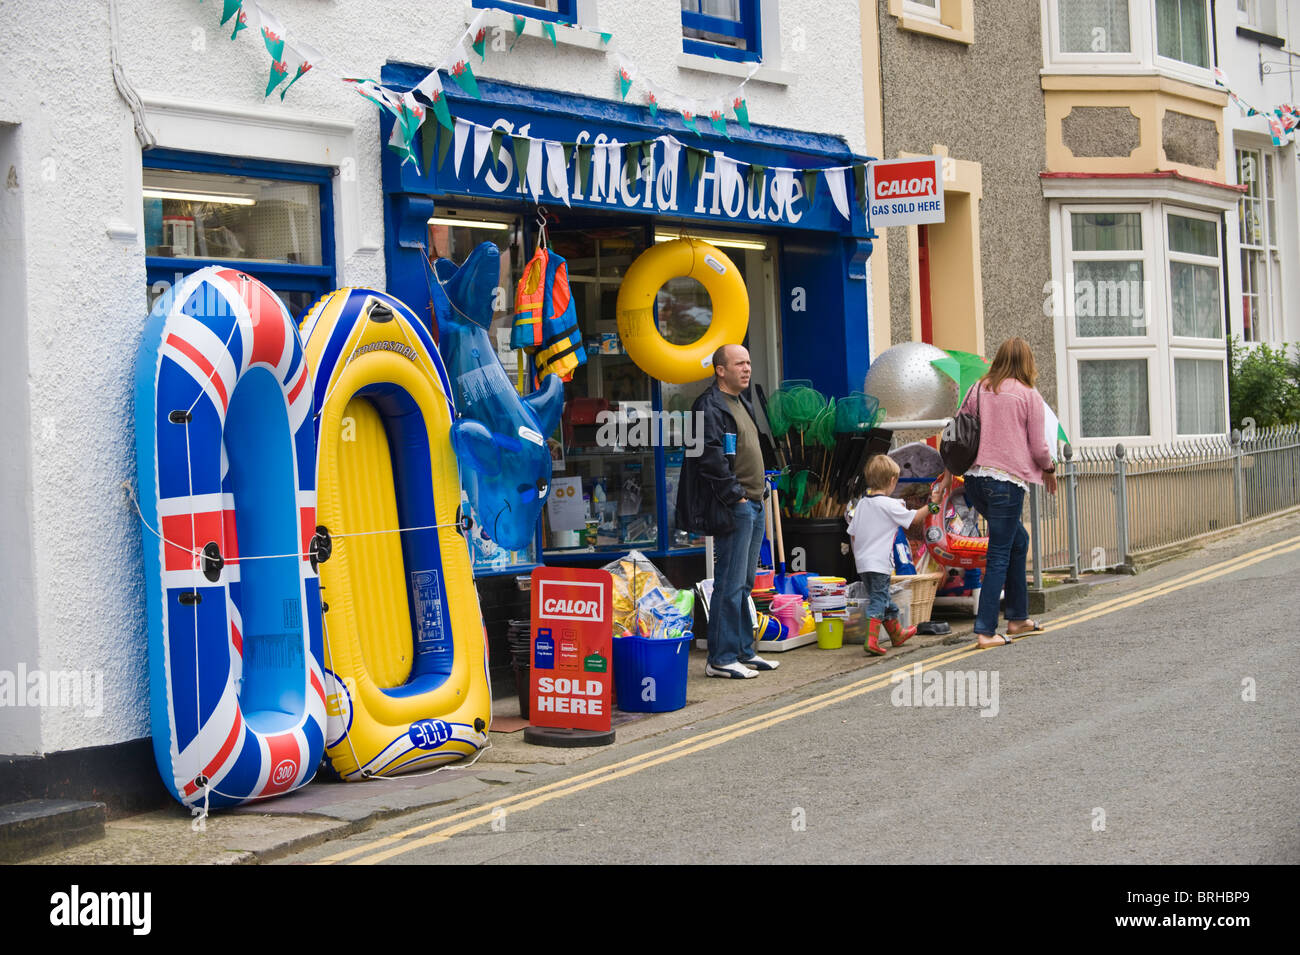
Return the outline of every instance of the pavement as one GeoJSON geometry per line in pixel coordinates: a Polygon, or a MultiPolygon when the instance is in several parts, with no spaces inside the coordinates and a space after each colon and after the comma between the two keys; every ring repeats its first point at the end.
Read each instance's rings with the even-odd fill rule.
{"type": "MultiPolygon", "coordinates": [[[[106,822],[103,839],[29,858],[27,864],[75,865],[190,864],[255,864],[269,861],[366,830],[385,820],[473,799],[490,790],[533,784],[572,764],[737,711],[852,672],[891,667],[909,655],[938,645],[970,641],[973,621],[969,618],[948,618],[953,633],[942,636],[918,636],[883,657],[866,657],[861,644],[848,644],[836,650],[821,650],[815,643],[766,657],[781,662],[778,669],[744,681],[707,678],[704,674],[705,652],[692,648],[688,673],[687,706],[674,712],[651,714],[614,712],[615,743],[607,747],[557,748],[525,744],[522,730],[490,733],[491,744],[472,765],[454,765],[421,775],[347,783],[318,779],[292,794],[202,817],[178,805],[106,822]]],[[[493,725],[521,724],[516,696],[494,700],[493,725]]]]}

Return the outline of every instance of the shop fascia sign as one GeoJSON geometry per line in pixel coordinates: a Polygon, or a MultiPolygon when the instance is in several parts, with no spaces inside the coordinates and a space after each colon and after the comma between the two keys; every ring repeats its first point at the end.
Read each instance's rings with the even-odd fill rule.
{"type": "Polygon", "coordinates": [[[943,156],[923,157],[873,162],[867,166],[867,180],[869,200],[869,226],[874,229],[890,226],[913,225],[941,223],[945,218],[943,179],[943,156]]]}
{"type": "MultiPolygon", "coordinates": [[[[812,208],[807,202],[799,173],[782,182],[764,159],[733,147],[707,153],[694,184],[688,180],[686,144],[676,150],[675,163],[664,161],[672,144],[652,139],[653,147],[641,161],[640,177],[623,176],[623,150],[611,153],[602,177],[597,178],[598,164],[594,159],[583,190],[576,189],[576,160],[567,169],[570,204],[586,208],[605,208],[757,225],[846,230],[849,224],[835,211],[827,190],[819,188],[812,208]],[[750,160],[768,166],[759,189],[751,189],[748,173],[750,160]],[[728,159],[739,160],[739,165],[729,168],[728,159]]],[[[471,147],[467,148],[458,170],[450,156],[444,169],[434,171],[438,192],[457,192],[491,198],[515,197],[526,193],[509,143],[504,144],[495,162],[489,154],[475,175],[471,147]]],[[[473,121],[515,135],[533,138],[532,149],[542,149],[542,139],[596,145],[616,142],[625,147],[624,138],[584,128],[542,129],[533,121],[517,124],[505,116],[488,119],[473,116],[473,121]]],[[[547,172],[541,176],[540,201],[553,204],[563,202],[547,172]]],[[[649,137],[632,131],[627,138],[639,142],[649,137]]]]}

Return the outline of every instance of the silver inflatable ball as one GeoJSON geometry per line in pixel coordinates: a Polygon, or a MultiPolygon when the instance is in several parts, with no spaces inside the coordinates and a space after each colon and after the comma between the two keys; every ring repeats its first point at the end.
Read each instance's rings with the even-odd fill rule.
{"type": "Polygon", "coordinates": [[[878,400],[887,413],[886,420],[897,421],[933,420],[952,416],[957,410],[958,395],[956,382],[931,364],[933,360],[948,357],[944,351],[933,345],[921,342],[905,342],[889,348],[873,361],[865,377],[864,390],[878,400]]]}

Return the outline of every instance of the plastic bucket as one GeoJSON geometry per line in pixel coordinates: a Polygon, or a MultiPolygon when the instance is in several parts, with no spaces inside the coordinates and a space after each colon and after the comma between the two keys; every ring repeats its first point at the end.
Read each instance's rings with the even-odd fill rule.
{"type": "Polygon", "coordinates": [[[681,709],[686,705],[686,691],[690,643],[693,638],[689,635],[678,639],[652,639],[634,636],[615,637],[613,641],[613,673],[618,709],[630,712],[666,712],[681,709]]]}
{"type": "Polygon", "coordinates": [[[825,618],[816,624],[817,644],[820,649],[838,649],[843,646],[844,628],[844,619],[836,617],[837,618],[825,618]]]}

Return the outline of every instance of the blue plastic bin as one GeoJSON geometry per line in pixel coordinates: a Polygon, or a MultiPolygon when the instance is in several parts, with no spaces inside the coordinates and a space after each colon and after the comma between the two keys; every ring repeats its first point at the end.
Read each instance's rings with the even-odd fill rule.
{"type": "Polygon", "coordinates": [[[676,639],[652,639],[634,636],[616,636],[613,641],[613,672],[618,709],[631,712],[667,712],[685,707],[689,651],[692,635],[676,639]]]}

